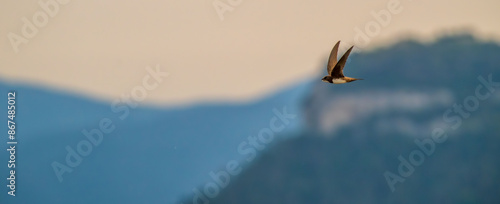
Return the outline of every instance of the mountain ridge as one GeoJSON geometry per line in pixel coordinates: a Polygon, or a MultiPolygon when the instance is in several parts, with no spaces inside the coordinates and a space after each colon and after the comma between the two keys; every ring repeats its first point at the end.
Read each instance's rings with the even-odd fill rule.
{"type": "Polygon", "coordinates": [[[481,79],[499,82],[500,45],[478,42],[469,36],[450,36],[425,45],[413,42],[401,42],[387,48],[367,53],[354,54],[348,68],[349,75],[367,79],[351,86],[328,86],[317,82],[303,105],[305,120],[308,124],[299,136],[283,141],[262,155],[223,190],[209,203],[288,203],[292,204],[309,203],[475,203],[498,203],[500,162],[492,156],[499,154],[500,147],[499,127],[494,121],[500,121],[499,92],[485,87],[481,79]],[[429,141],[435,130],[444,130],[448,138],[442,144],[434,143],[432,154],[426,155],[419,145],[422,141],[429,141]],[[391,172],[402,179],[391,185],[385,176],[385,172],[391,172]],[[322,131],[322,124],[340,124],[334,131],[322,131]],[[441,102],[419,109],[413,109],[440,97],[444,97],[441,102]],[[410,174],[403,176],[399,170],[406,160],[410,174]],[[492,93],[483,100],[477,99],[478,86],[482,94],[492,93]],[[423,156],[420,163],[415,163],[411,156],[419,153],[423,156]],[[367,107],[373,107],[373,111],[366,115],[367,107]],[[410,107],[410,109],[397,109],[401,105],[410,107]],[[458,112],[465,107],[476,108],[465,108],[466,112],[458,112]],[[448,120],[451,115],[457,120],[448,120]],[[370,83],[369,87],[361,83],[370,83]],[[407,95],[396,95],[403,92],[407,95]]]}

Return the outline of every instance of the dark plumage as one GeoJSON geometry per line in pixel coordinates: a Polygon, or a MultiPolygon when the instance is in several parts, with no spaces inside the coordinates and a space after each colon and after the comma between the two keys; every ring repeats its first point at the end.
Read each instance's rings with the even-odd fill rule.
{"type": "Polygon", "coordinates": [[[350,53],[354,46],[353,46],[347,50],[345,54],[341,57],[339,61],[337,63],[337,55],[340,42],[341,41],[338,41],[333,48],[330,54],[329,60],[328,62],[327,69],[328,75],[324,77],[323,77],[322,81],[330,83],[338,84],[347,83],[358,80],[362,79],[358,79],[344,76],[343,71],[345,64],[350,53]]]}

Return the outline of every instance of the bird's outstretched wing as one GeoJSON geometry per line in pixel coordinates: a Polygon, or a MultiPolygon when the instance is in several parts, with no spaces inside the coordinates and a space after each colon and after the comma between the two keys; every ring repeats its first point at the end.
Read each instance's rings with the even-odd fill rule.
{"type": "Polygon", "coordinates": [[[353,46],[346,51],[346,52],[341,58],[335,65],[332,71],[331,76],[334,78],[339,78],[344,77],[343,70],[344,67],[348,57],[350,53],[354,46],[353,46]]]}
{"type": "Polygon", "coordinates": [[[333,48],[330,54],[330,55],[327,67],[327,72],[330,76],[332,73],[332,71],[337,63],[337,55],[340,41],[338,41],[333,48]]]}

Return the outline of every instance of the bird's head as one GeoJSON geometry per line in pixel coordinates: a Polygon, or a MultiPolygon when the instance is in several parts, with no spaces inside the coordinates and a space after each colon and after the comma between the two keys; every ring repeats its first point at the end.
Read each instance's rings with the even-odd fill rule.
{"type": "Polygon", "coordinates": [[[325,82],[330,82],[328,79],[329,76],[326,76],[322,78],[322,81],[325,82]]]}

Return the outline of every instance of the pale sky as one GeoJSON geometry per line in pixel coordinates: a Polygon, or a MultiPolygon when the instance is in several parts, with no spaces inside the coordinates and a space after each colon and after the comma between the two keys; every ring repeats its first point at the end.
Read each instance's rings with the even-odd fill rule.
{"type": "Polygon", "coordinates": [[[243,101],[255,99],[325,71],[323,66],[332,47],[338,40],[342,40],[341,51],[354,43],[360,52],[411,34],[427,40],[441,34],[464,28],[473,29],[479,37],[500,41],[499,11],[500,1],[444,0],[440,1],[418,0],[335,1],[319,0],[215,0],[158,0],[124,1],[72,0],[65,4],[58,4],[58,10],[51,4],[48,13],[38,4],[57,0],[42,0],[38,1],[4,1],[0,11],[0,37],[0,81],[28,83],[72,92],[97,99],[111,101],[141,85],[144,77],[148,74],[145,67],[158,65],[170,74],[158,87],[149,91],[145,102],[160,105],[174,105],[204,101],[243,101]],[[355,40],[357,27],[364,32],[367,25],[372,26],[369,46],[355,40]],[[24,36],[22,30],[25,25],[24,16],[33,24],[33,16],[37,17],[38,31],[32,36],[24,36]],[[12,45],[8,34],[25,37],[26,43],[17,44],[18,53],[12,45]],[[222,14],[225,20],[221,20],[214,6],[215,1],[233,10],[222,14]],[[380,24],[372,13],[389,13],[391,18],[380,24]]]}

